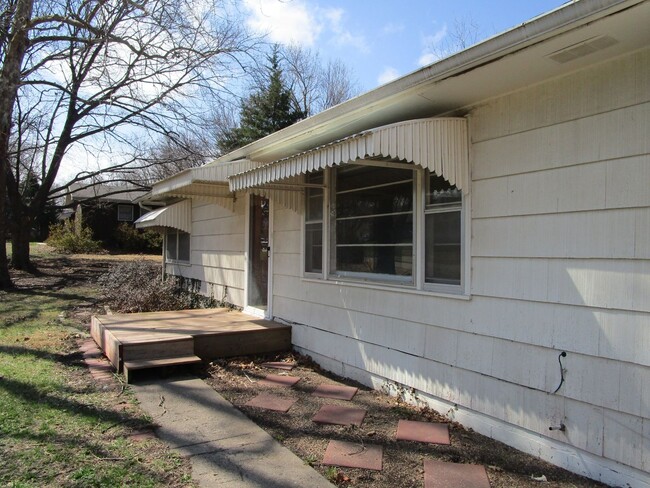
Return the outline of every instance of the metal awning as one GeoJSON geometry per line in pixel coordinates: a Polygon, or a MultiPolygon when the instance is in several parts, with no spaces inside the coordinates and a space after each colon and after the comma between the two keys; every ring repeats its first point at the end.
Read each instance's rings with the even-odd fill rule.
{"type": "Polygon", "coordinates": [[[225,163],[211,163],[200,167],[187,169],[154,184],[151,193],[152,197],[177,197],[214,198],[229,198],[233,196],[229,188],[228,177],[234,174],[249,170],[257,166],[251,160],[239,160],[225,163]]]}
{"type": "Polygon", "coordinates": [[[230,191],[237,191],[263,187],[277,181],[340,164],[352,164],[356,161],[365,159],[382,158],[408,162],[426,168],[442,177],[466,193],[469,189],[468,146],[467,120],[463,118],[431,118],[406,121],[388,125],[365,131],[314,149],[233,175],[229,177],[230,191]]]}
{"type": "Polygon", "coordinates": [[[136,228],[160,228],[169,227],[181,230],[188,233],[191,233],[191,206],[192,208],[191,200],[184,200],[177,203],[151,211],[141,217],[135,221],[136,228]]]}

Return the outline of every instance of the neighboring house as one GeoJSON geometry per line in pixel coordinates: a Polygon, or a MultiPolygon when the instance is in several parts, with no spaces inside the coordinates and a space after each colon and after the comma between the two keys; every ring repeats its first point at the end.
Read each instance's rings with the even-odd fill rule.
{"type": "Polygon", "coordinates": [[[148,191],[130,186],[119,186],[104,184],[86,184],[76,183],[69,186],[64,196],[64,205],[69,206],[70,210],[62,215],[67,218],[76,218],[81,217],[83,223],[91,229],[95,238],[110,246],[115,245],[115,232],[119,224],[126,223],[132,226],[139,217],[151,210],[151,206],[140,205],[139,201],[148,194],[148,191]]]}
{"type": "Polygon", "coordinates": [[[171,205],[141,219],[141,226],[167,228],[166,268],[169,273],[201,280],[203,292],[292,325],[294,347],[328,369],[376,388],[393,386],[471,428],[568,469],[614,485],[650,488],[650,1],[584,0],[570,3],[507,32],[239,149],[204,167],[188,170],[156,184],[151,192],[171,205]]]}

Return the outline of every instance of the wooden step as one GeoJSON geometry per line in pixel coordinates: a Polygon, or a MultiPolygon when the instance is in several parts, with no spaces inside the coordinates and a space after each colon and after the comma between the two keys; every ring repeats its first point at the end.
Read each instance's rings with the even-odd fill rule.
{"type": "Polygon", "coordinates": [[[165,357],[149,359],[142,359],[123,362],[123,372],[127,383],[130,383],[130,374],[132,371],[155,368],[170,366],[176,366],[194,364],[200,363],[202,360],[198,356],[192,355],[187,355],[183,356],[165,357]]]}
{"type": "Polygon", "coordinates": [[[163,336],[156,336],[152,337],[142,336],[135,338],[128,342],[125,341],[120,344],[121,351],[120,355],[123,362],[164,358],[175,357],[193,356],[195,354],[194,347],[194,339],[191,335],[167,334],[163,336]]]}

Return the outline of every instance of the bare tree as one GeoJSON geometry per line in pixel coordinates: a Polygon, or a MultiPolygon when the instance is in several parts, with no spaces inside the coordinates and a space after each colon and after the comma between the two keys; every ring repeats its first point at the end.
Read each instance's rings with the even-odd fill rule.
{"type": "Polygon", "coordinates": [[[293,92],[294,102],[297,108],[307,115],[312,115],[338,104],[358,94],[359,88],[350,69],[340,60],[330,61],[324,65],[321,61],[319,52],[297,45],[290,45],[283,50],[284,70],[288,85],[293,92]]]}
{"type": "Polygon", "coordinates": [[[306,115],[312,115],[317,112],[322,100],[321,85],[321,75],[322,69],[320,59],[318,52],[294,44],[287,47],[283,50],[284,74],[287,79],[287,84],[293,95],[294,105],[306,115]]]}
{"type": "Polygon", "coordinates": [[[183,133],[172,137],[166,136],[160,139],[150,150],[148,155],[140,159],[146,163],[137,168],[130,179],[134,182],[140,182],[144,185],[150,185],[157,181],[167,178],[186,169],[200,166],[208,162],[209,158],[216,155],[214,147],[215,143],[214,138],[208,140],[203,134],[183,133]]]}
{"type": "Polygon", "coordinates": [[[322,108],[323,110],[339,104],[359,94],[359,87],[347,65],[339,60],[330,61],[321,73],[322,99],[322,108]]]}
{"type": "MultiPolygon", "coordinates": [[[[11,208],[12,264],[19,268],[29,268],[29,230],[33,221],[51,196],[61,192],[54,184],[61,165],[72,147],[80,147],[99,158],[107,148],[113,151],[118,147],[133,149],[132,157],[108,164],[103,169],[77,174],[76,181],[92,178],[103,172],[118,175],[132,173],[143,134],[156,134],[169,140],[178,140],[178,127],[189,128],[205,120],[204,102],[207,95],[218,98],[231,77],[242,73],[242,67],[257,42],[244,32],[233,15],[236,7],[217,0],[212,3],[199,0],[151,0],[143,3],[120,0],[3,0],[0,26],[11,25],[13,30],[8,34],[0,27],[0,44],[2,51],[2,83],[0,87],[0,134],[6,143],[0,142],[0,163],[7,178],[6,191],[11,208]],[[29,171],[40,179],[38,191],[27,201],[20,192],[22,175],[29,171]],[[22,56],[17,42],[14,50],[14,39],[24,39],[22,56]],[[19,118],[11,110],[20,104],[19,118]],[[27,14],[20,10],[24,3],[27,14]]],[[[0,179],[0,203],[5,198],[0,179]]],[[[0,254],[0,274],[4,271],[0,254]]]]}
{"type": "Polygon", "coordinates": [[[452,25],[452,27],[446,30],[444,37],[431,43],[427,46],[427,50],[434,55],[436,59],[442,59],[467,48],[477,43],[482,38],[482,33],[478,23],[470,16],[455,18],[452,25]]]}

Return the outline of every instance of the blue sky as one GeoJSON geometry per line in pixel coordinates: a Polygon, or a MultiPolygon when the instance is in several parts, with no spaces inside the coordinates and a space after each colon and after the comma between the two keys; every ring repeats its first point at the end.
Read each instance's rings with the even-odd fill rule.
{"type": "Polygon", "coordinates": [[[504,31],[536,16],[561,6],[565,0],[505,0],[489,2],[476,0],[439,1],[433,0],[241,0],[248,27],[260,34],[267,34],[270,41],[282,44],[295,43],[319,51],[322,58],[339,58],[352,69],[363,91],[367,90],[413,71],[435,60],[450,42],[456,23],[476,24],[480,40],[504,31]]]}

